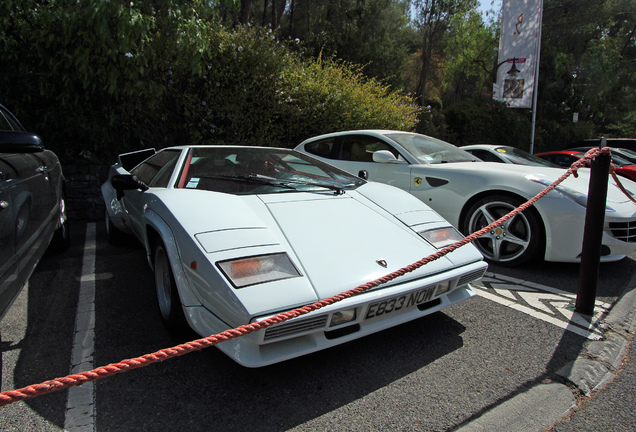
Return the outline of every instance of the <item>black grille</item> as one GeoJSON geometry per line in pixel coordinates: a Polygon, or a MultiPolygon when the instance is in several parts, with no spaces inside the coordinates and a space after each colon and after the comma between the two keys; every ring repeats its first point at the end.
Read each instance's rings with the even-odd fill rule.
{"type": "Polygon", "coordinates": [[[629,243],[636,243],[636,221],[631,221],[629,222],[610,222],[609,225],[610,231],[611,229],[612,236],[618,240],[629,243]]]}
{"type": "Polygon", "coordinates": [[[472,282],[474,282],[482,278],[485,273],[487,269],[488,268],[482,268],[466,274],[461,276],[457,284],[458,287],[466,284],[472,282]]]}
{"type": "Polygon", "coordinates": [[[327,315],[322,315],[320,316],[287,322],[275,325],[266,329],[264,337],[264,340],[269,340],[295,334],[309,331],[317,328],[321,328],[325,326],[327,319],[327,315]]]}

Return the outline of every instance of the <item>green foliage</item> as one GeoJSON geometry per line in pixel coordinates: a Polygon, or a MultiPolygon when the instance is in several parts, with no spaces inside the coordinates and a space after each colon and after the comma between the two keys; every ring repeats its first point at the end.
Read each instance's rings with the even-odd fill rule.
{"type": "Polygon", "coordinates": [[[47,145],[68,161],[80,156],[101,159],[132,149],[190,143],[215,143],[294,146],[310,132],[321,133],[334,128],[375,127],[410,129],[416,124],[416,111],[409,98],[390,91],[373,80],[368,80],[356,69],[330,62],[300,60],[271,33],[244,26],[231,30],[216,25],[213,12],[203,4],[175,0],[153,3],[134,3],[115,0],[74,0],[61,0],[44,3],[33,0],[6,0],[0,7],[0,66],[11,73],[1,75],[2,103],[10,107],[30,129],[42,135],[47,145]],[[335,101],[326,112],[323,102],[326,97],[335,101]]]}
{"type": "Polygon", "coordinates": [[[455,145],[464,145],[480,143],[506,145],[510,145],[528,151],[530,143],[530,120],[524,110],[513,109],[509,108],[503,103],[493,100],[490,95],[475,93],[472,98],[462,102],[454,104],[444,110],[445,118],[449,131],[444,138],[455,145]]]}
{"type": "Polygon", "coordinates": [[[493,64],[492,59],[497,57],[498,34],[495,25],[487,26],[483,23],[482,18],[476,10],[470,10],[463,14],[453,16],[450,21],[450,25],[445,46],[445,54],[443,58],[443,67],[440,73],[442,77],[441,89],[445,99],[452,103],[460,101],[470,97],[474,91],[483,92],[492,92],[493,77],[488,73],[493,64]]]}
{"type": "Polygon", "coordinates": [[[376,80],[365,78],[360,68],[328,60],[319,60],[305,65],[298,59],[283,73],[277,94],[277,102],[282,108],[282,117],[288,119],[285,134],[291,137],[299,137],[304,139],[316,134],[341,130],[369,128],[404,130],[411,130],[416,126],[419,109],[410,98],[396,92],[376,80]]]}

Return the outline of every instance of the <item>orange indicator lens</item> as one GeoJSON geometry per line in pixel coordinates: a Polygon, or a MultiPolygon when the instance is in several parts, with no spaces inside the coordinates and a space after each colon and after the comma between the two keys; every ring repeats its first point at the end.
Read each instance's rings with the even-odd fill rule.
{"type": "Polygon", "coordinates": [[[258,274],[260,271],[262,264],[261,260],[257,259],[247,259],[245,260],[235,261],[231,263],[231,272],[233,277],[240,278],[251,276],[258,274]]]}

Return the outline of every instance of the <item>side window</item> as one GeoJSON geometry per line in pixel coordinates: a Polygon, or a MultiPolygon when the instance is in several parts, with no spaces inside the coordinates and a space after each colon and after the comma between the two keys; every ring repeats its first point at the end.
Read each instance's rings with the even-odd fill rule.
{"type": "Polygon", "coordinates": [[[373,162],[373,153],[380,150],[389,150],[398,160],[403,160],[397,150],[390,146],[388,144],[373,137],[353,135],[343,137],[342,142],[342,147],[339,159],[361,162],[373,162]]]}
{"type": "Polygon", "coordinates": [[[483,161],[488,162],[496,162],[500,163],[503,162],[500,158],[493,154],[485,150],[472,150],[470,153],[477,157],[483,161]]]}
{"type": "Polygon", "coordinates": [[[165,151],[161,151],[145,161],[132,170],[131,174],[135,176],[147,185],[155,187],[166,187],[170,178],[175,165],[180,153],[180,150],[167,150],[165,151]]]}
{"type": "Polygon", "coordinates": [[[326,158],[334,159],[333,155],[335,146],[334,139],[325,139],[327,140],[322,140],[308,144],[305,147],[306,151],[316,156],[326,158]]]}

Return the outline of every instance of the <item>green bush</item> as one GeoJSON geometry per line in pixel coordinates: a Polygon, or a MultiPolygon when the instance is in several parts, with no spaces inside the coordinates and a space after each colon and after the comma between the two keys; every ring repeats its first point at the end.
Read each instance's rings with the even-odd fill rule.
{"type": "Polygon", "coordinates": [[[505,145],[510,145],[528,151],[531,135],[531,123],[528,110],[522,109],[514,109],[507,107],[504,103],[494,100],[487,94],[475,93],[471,99],[455,104],[445,109],[444,114],[448,129],[445,139],[459,146],[479,143],[505,145]]]}
{"type": "Polygon", "coordinates": [[[282,44],[271,32],[246,27],[227,29],[220,26],[207,4],[168,0],[159,3],[89,0],[61,0],[43,3],[37,0],[5,0],[0,5],[0,67],[7,72],[0,75],[0,88],[4,89],[1,102],[15,112],[28,129],[40,134],[47,145],[69,163],[85,157],[95,161],[110,162],[116,153],[147,147],[163,147],[176,144],[228,144],[282,146],[292,147],[311,135],[342,129],[371,128],[414,129],[418,111],[411,99],[364,77],[358,69],[331,61],[303,61],[282,44]]]}

